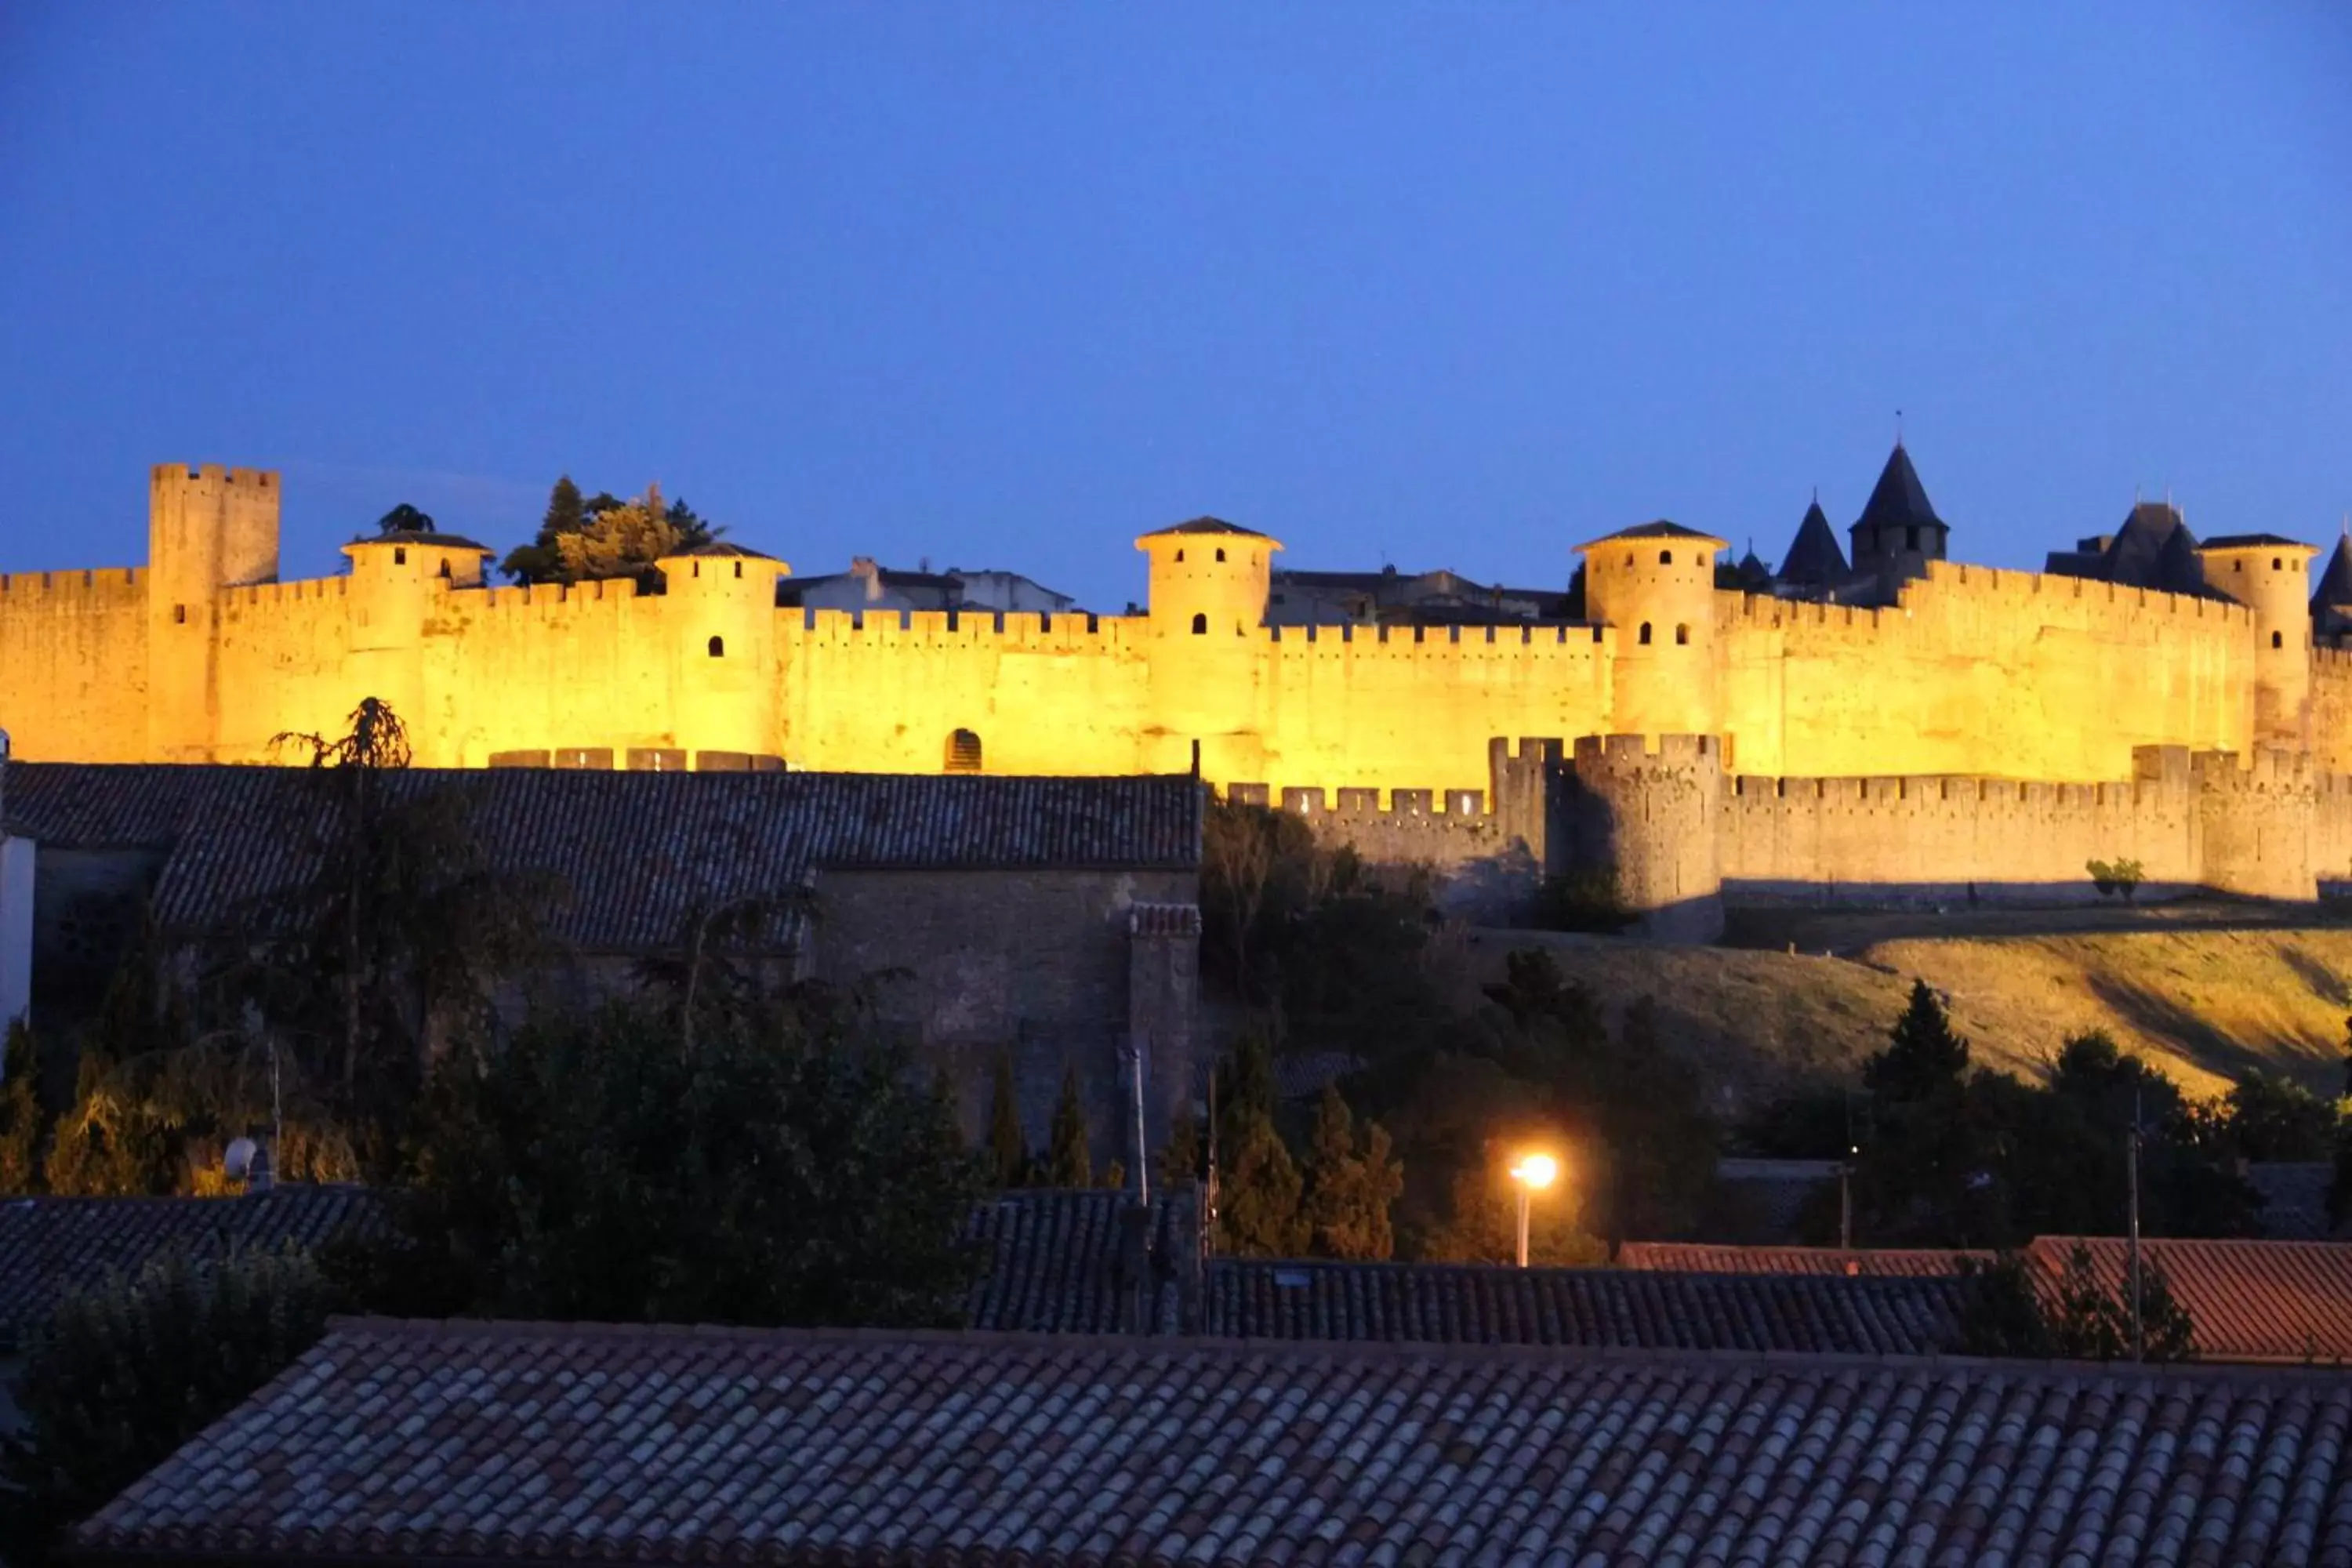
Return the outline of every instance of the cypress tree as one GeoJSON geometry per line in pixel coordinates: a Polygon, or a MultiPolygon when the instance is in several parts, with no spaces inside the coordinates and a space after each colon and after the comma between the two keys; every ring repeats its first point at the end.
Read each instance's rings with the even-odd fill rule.
{"type": "Polygon", "coordinates": [[[1028,1152],[1021,1122],[1016,1083],[1010,1051],[1000,1053],[994,1070],[989,1137],[985,1161],[997,1187],[1008,1189],[1024,1185],[1027,1177],[1028,1152]]]}
{"type": "Polygon", "coordinates": [[[1056,1106],[1051,1121],[1046,1184],[1055,1188],[1080,1189],[1093,1185],[1087,1125],[1074,1063],[1066,1066],[1056,1106]]]}
{"type": "Polygon", "coordinates": [[[1404,1185],[1402,1166],[1393,1157],[1389,1133],[1376,1122],[1367,1122],[1360,1147],[1351,1112],[1335,1085],[1326,1085],[1312,1131],[1303,1216],[1313,1247],[1322,1255],[1349,1259],[1385,1259],[1393,1255],[1393,1236],[1389,1211],[1404,1185]]]}
{"type": "Polygon", "coordinates": [[[539,542],[542,545],[551,545],[554,536],[580,531],[584,525],[585,516],[583,496],[575,482],[566,474],[560,477],[551,489],[539,542]]]}

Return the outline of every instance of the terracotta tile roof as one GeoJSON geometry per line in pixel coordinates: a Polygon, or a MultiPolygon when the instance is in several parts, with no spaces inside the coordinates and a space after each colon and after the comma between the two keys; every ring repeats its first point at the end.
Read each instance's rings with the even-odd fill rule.
{"type": "Polygon", "coordinates": [[[1749,1274],[1926,1278],[1952,1276],[1958,1272],[1959,1252],[1950,1249],[1890,1249],[1792,1247],[1749,1247],[1690,1243],[1623,1243],[1618,1253],[1618,1266],[1628,1269],[1749,1274]]]}
{"type": "Polygon", "coordinates": [[[1200,1331],[1207,1335],[1255,1340],[1320,1340],[1920,1355],[1945,1350],[1956,1340],[1963,1282],[1952,1278],[1890,1279],[1646,1272],[1618,1268],[1513,1268],[1472,1265],[1340,1263],[1323,1260],[1283,1261],[1219,1258],[1209,1263],[1200,1331]]]}
{"type": "Polygon", "coordinates": [[[1145,1292],[1149,1332],[1172,1335],[1182,1328],[1182,1267],[1195,1247],[1190,1197],[1156,1193],[1141,1258],[1134,1255],[1125,1226],[1133,1194],[1119,1190],[1031,1190],[1003,1193],[977,1208],[967,1235],[988,1248],[987,1267],[968,1298],[966,1320],[973,1329],[1013,1331],[1109,1333],[1131,1331],[1133,1291],[1139,1281],[1145,1292]]]}
{"type": "Polygon", "coordinates": [[[236,1199],[16,1197],[0,1202],[0,1345],[12,1346],[70,1289],[96,1285],[111,1273],[133,1271],[171,1248],[209,1257],[229,1246],[269,1249],[289,1243],[307,1247],[322,1243],[347,1225],[371,1225],[381,1217],[373,1194],[353,1186],[288,1186],[236,1199]]]}
{"type": "MultiPolygon", "coordinates": [[[[2211,1361],[2352,1363],[2352,1242],[2232,1239],[2149,1238],[2142,1242],[2147,1254],[2162,1268],[2174,1296],[2190,1314],[2199,1357],[2211,1361]]],[[[1851,1259],[1865,1276],[1956,1274],[1962,1253],[1940,1250],[1841,1252],[1834,1248],[1717,1247],[1648,1243],[1627,1245],[1620,1250],[1620,1264],[1631,1269],[1711,1269],[1762,1276],[1812,1276],[1843,1273],[1851,1259]]],[[[2044,1293],[2054,1292],[2078,1243],[2089,1251],[2095,1267],[2110,1289],[2120,1291],[2128,1246],[2123,1237],[2038,1237],[2025,1248],[2026,1260],[2044,1293]]]]}
{"type": "MultiPolygon", "coordinates": [[[[655,773],[526,769],[465,771],[404,769],[387,778],[395,792],[458,787],[472,801],[472,827],[502,869],[556,873],[572,892],[557,934],[588,951],[640,951],[671,942],[690,910],[755,895],[785,895],[817,868],[970,869],[1086,866],[1184,869],[1199,864],[1201,787],[1192,777],[1062,778],[760,773],[655,773]]],[[[175,929],[194,929],[305,873],[303,835],[286,830],[307,806],[307,769],[37,763],[9,764],[5,802],[9,831],[60,847],[169,849],[153,897],[157,917],[175,929]]]]}
{"type": "Polygon", "coordinates": [[[2168,1372],[1608,1352],[1237,1345],[1109,1340],[343,1321],[298,1364],[80,1525],[73,1542],[97,1560],[730,1562],[786,1564],[1076,1565],[1902,1563],[2341,1563],[2352,1557],[2352,1378],[2286,1371],[2168,1372]]]}
{"type": "MultiPolygon", "coordinates": [[[[2352,1363],[2352,1243],[2247,1239],[2192,1240],[2165,1238],[2142,1242],[2147,1253],[2163,1268],[2170,1290],[2190,1316],[2198,1354],[2203,1359],[2237,1362],[2352,1363]]],[[[2120,1237],[2039,1237],[2028,1248],[2028,1258],[2046,1289],[2063,1272],[2077,1244],[2088,1250],[2095,1270],[2111,1289],[2121,1292],[2128,1244],[2120,1237]]]]}

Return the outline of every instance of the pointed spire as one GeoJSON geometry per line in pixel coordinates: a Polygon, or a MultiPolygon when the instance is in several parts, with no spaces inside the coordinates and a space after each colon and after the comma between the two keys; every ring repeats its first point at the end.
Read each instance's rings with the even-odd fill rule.
{"type": "Polygon", "coordinates": [[[1935,511],[1905,448],[1898,441],[1889,457],[1862,513],[1849,531],[1883,527],[1932,526],[1940,529],[1947,526],[1935,511]]]}
{"type": "Polygon", "coordinates": [[[2313,613],[2316,616],[2335,606],[2352,606],[2352,526],[2347,526],[2320,575],[2312,601],[2313,613]]]}
{"type": "Polygon", "coordinates": [[[1802,519],[1779,575],[1782,581],[1807,587],[1828,588],[1851,576],[1845,556],[1816,497],[1802,519]]]}

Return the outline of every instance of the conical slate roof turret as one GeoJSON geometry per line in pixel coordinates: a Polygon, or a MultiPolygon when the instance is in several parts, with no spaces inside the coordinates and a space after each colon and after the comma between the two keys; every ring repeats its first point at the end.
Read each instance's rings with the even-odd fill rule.
{"type": "Polygon", "coordinates": [[[2340,539],[2320,576],[2312,601],[2312,613],[2316,619],[2325,612],[2341,606],[2352,609],[2352,531],[2340,539]]]}
{"type": "Polygon", "coordinates": [[[1851,575],[1847,560],[1816,497],[1806,512],[1779,574],[1781,582],[1811,587],[1830,587],[1851,575]]]}
{"type": "Polygon", "coordinates": [[[1865,530],[1895,527],[1934,527],[1941,530],[1947,526],[1936,512],[1899,438],[1885,464],[1859,519],[1848,531],[1858,536],[1865,530]]]}

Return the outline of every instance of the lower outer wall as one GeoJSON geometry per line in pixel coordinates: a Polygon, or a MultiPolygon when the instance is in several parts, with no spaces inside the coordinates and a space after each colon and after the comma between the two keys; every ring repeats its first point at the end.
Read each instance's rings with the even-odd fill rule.
{"type": "Polygon", "coordinates": [[[885,971],[904,972],[877,984],[876,1008],[886,1027],[917,1047],[924,1061],[947,1067],[968,1133],[984,1131],[997,1055],[1011,1051],[1024,1125],[1033,1150],[1043,1151],[1065,1069],[1076,1066],[1097,1173],[1113,1157],[1128,1162],[1132,1181],[1133,1102],[1121,1052],[1133,1031],[1151,1036],[1154,1054],[1147,1093],[1148,1136],[1154,1148],[1165,1142],[1171,1114],[1191,1100],[1192,992],[1181,974],[1139,998],[1128,910],[1136,903],[1197,904],[1199,879],[1191,871],[1061,869],[1032,871],[826,870],[819,876],[813,973],[831,984],[848,984],[885,971]]]}

